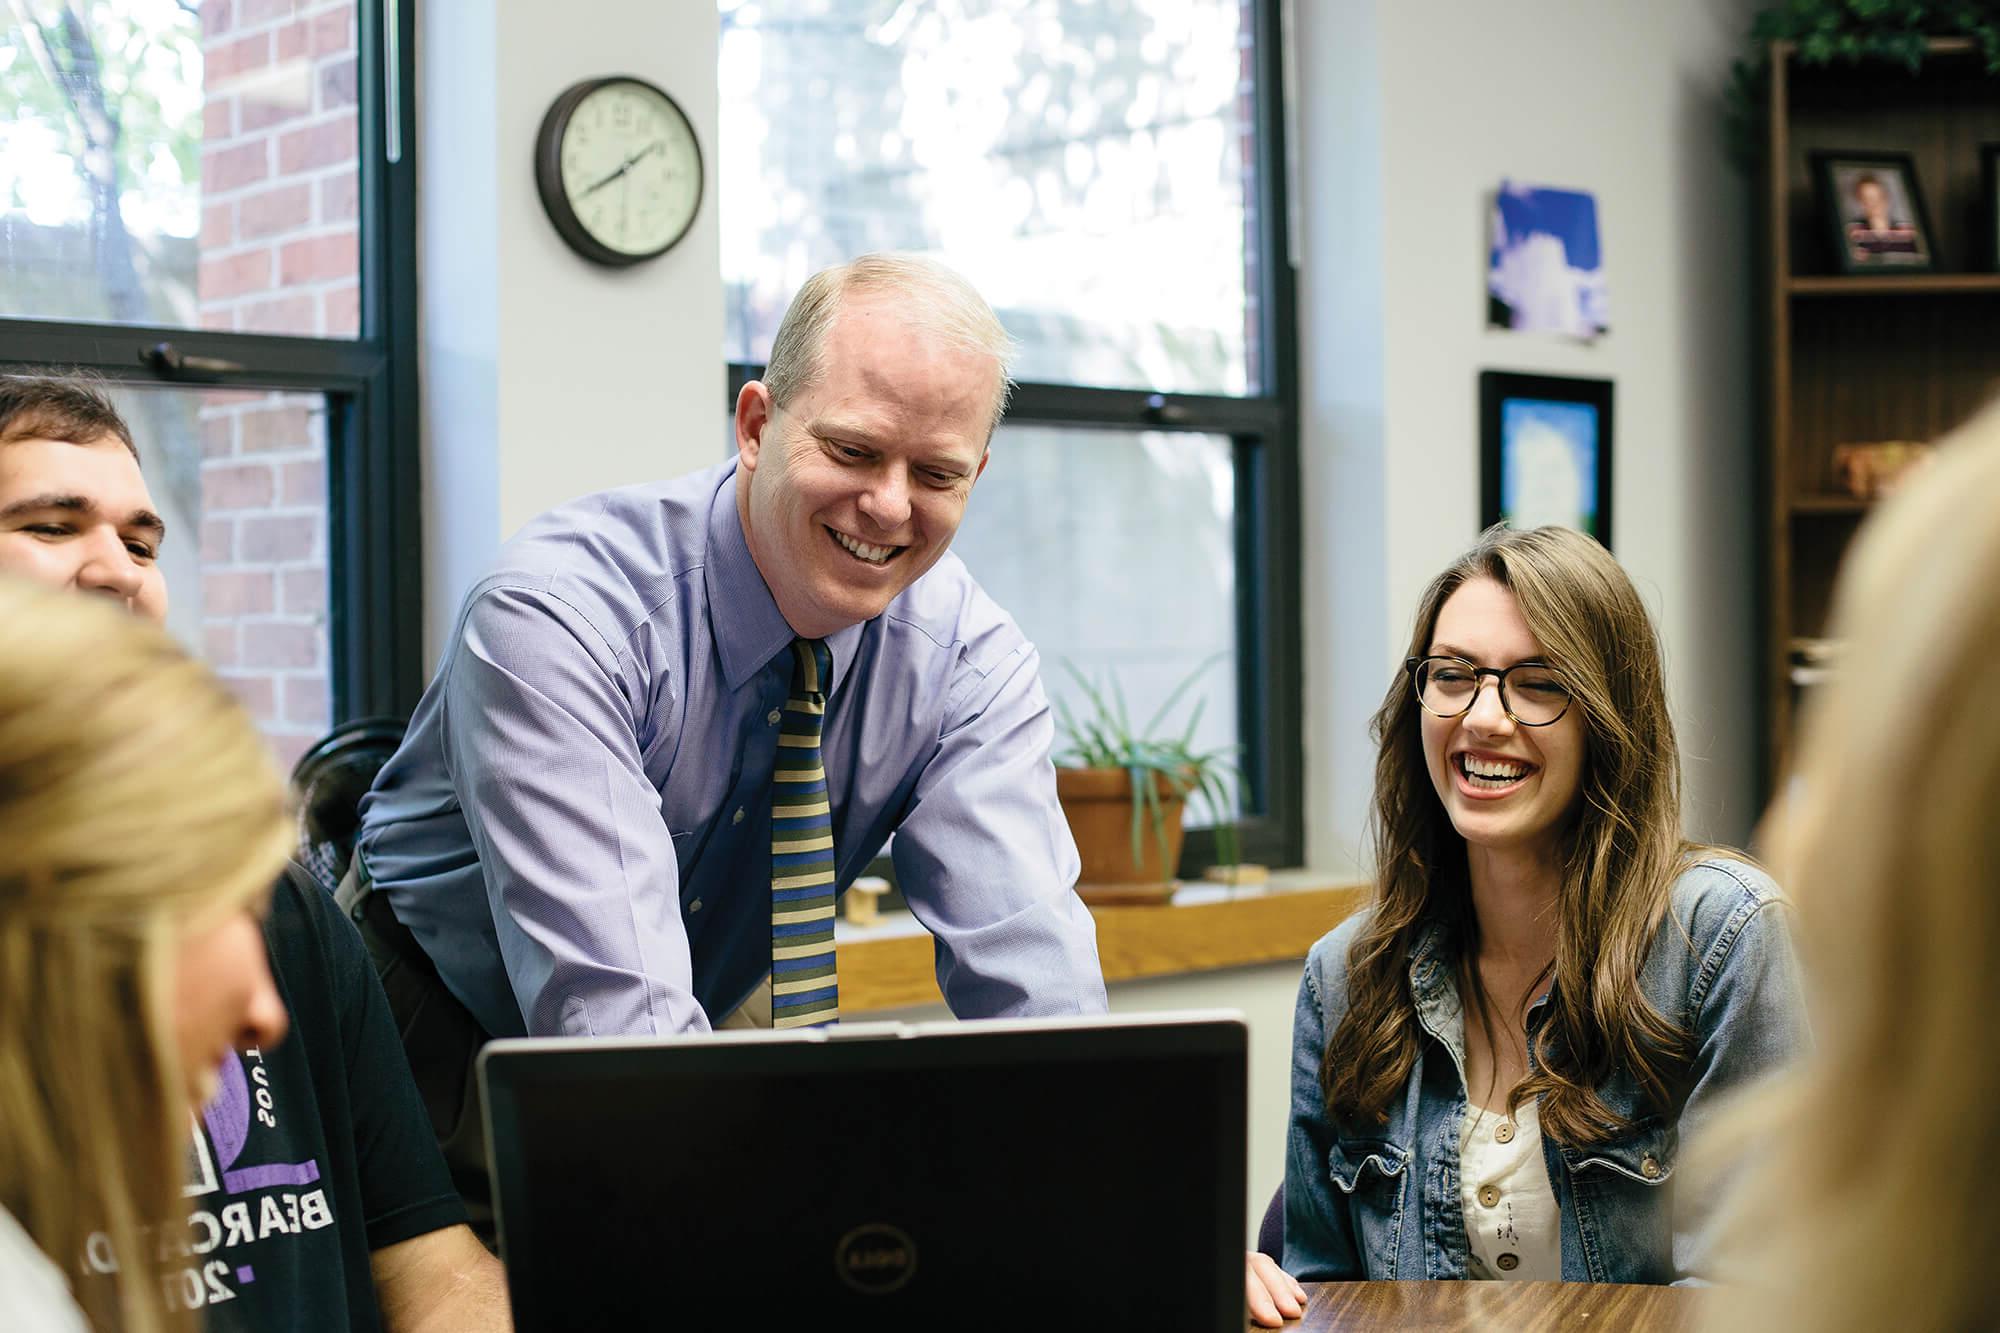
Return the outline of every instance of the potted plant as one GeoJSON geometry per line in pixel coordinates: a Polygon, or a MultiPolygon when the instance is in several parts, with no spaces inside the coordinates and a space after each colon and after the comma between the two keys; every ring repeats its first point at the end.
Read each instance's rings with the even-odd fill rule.
{"type": "Polygon", "coordinates": [[[1083,862],[1077,893],[1091,903],[1163,902],[1171,897],[1183,839],[1183,814],[1188,799],[1198,799],[1214,818],[1220,859],[1235,862],[1234,805],[1228,785],[1235,772],[1227,748],[1198,752],[1192,743],[1206,702],[1199,699],[1177,736],[1161,737],[1156,734],[1207,666],[1206,662],[1178,684],[1143,728],[1133,729],[1123,694],[1114,675],[1103,690],[1065,661],[1064,667],[1080,688],[1088,709],[1079,715],[1060,699],[1055,704],[1063,746],[1056,755],[1058,795],[1083,862]]]}

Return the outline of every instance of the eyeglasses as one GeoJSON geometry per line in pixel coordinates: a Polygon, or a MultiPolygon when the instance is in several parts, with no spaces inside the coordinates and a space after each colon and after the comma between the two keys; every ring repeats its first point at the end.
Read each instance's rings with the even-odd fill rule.
{"type": "Polygon", "coordinates": [[[1494,677],[1503,711],[1518,724],[1531,727],[1547,726],[1559,720],[1568,710],[1574,696],[1557,671],[1541,663],[1520,663],[1504,669],[1482,667],[1453,656],[1406,657],[1405,668],[1411,674],[1419,704],[1428,712],[1447,719],[1469,712],[1477,697],[1481,677],[1494,677]]]}

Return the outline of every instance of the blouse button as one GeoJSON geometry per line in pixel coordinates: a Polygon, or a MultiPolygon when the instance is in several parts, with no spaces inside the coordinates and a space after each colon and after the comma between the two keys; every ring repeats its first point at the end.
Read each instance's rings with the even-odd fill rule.
{"type": "Polygon", "coordinates": [[[1501,1270],[1510,1272],[1517,1268],[1520,1262],[1518,1255],[1510,1252],[1500,1254],[1497,1258],[1497,1265],[1501,1270]]]}
{"type": "Polygon", "coordinates": [[[1510,1121],[1503,1121],[1499,1123],[1494,1132],[1494,1138],[1498,1143],[1507,1144],[1513,1141],[1516,1131],[1514,1124],[1510,1121]]]}
{"type": "Polygon", "coordinates": [[[732,826],[743,822],[746,816],[745,808],[739,807],[734,812],[731,818],[732,826]]]}
{"type": "Polygon", "coordinates": [[[1478,1201],[1483,1207],[1490,1208],[1496,1207],[1500,1199],[1500,1192],[1495,1185],[1489,1184],[1480,1188],[1477,1195],[1478,1201]]]}
{"type": "Polygon", "coordinates": [[[1642,1160],[1640,1167],[1641,1174],[1648,1179],[1657,1179],[1661,1174],[1662,1169],[1657,1159],[1652,1154],[1647,1154],[1642,1160]]]}
{"type": "Polygon", "coordinates": [[[781,721],[782,713],[780,709],[774,708],[767,713],[766,718],[768,724],[775,725],[781,721]]]}

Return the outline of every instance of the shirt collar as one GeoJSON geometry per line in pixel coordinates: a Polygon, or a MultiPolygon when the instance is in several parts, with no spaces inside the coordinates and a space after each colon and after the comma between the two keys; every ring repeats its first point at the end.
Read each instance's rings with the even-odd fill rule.
{"type": "MultiPolygon", "coordinates": [[[[704,568],[710,633],[718,649],[726,685],[732,692],[741,688],[781,654],[787,654],[797,634],[786,621],[747,546],[736,499],[737,465],[731,462],[712,497],[708,518],[708,553],[704,568]]],[[[837,692],[857,652],[863,626],[857,623],[826,637],[833,664],[827,695],[837,692]]]]}
{"type": "MultiPolygon", "coordinates": [[[[1424,924],[1414,938],[1409,959],[1408,974],[1413,1000],[1421,1007],[1455,1002],[1462,1005],[1464,999],[1458,995],[1456,964],[1451,955],[1455,942],[1452,932],[1439,922],[1434,920],[1424,924]]],[[[1526,1014],[1526,1028],[1532,1034],[1548,1016],[1554,985],[1552,980],[1546,990],[1530,1004],[1526,1014]]]]}
{"type": "Polygon", "coordinates": [[[1413,994],[1420,999],[1443,985],[1456,986],[1446,954],[1449,933],[1439,922],[1432,920],[1422,924],[1413,939],[1408,962],[1408,975],[1413,994]]]}

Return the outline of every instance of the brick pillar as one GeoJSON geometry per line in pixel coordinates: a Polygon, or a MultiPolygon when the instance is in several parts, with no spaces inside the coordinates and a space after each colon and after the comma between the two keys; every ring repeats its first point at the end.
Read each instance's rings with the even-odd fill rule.
{"type": "MultiPolygon", "coordinates": [[[[356,19],[353,0],[208,0],[201,6],[205,96],[197,323],[205,328],[346,339],[358,332],[359,285],[356,19]]],[[[205,650],[289,763],[329,725],[325,403],[317,394],[212,392],[202,404],[202,622],[205,650]]]]}

